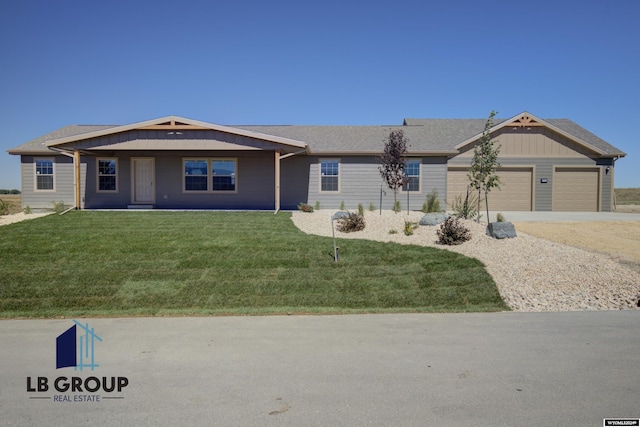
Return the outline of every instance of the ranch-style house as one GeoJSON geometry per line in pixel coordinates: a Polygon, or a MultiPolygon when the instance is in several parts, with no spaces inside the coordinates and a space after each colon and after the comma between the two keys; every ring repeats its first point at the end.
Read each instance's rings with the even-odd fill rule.
{"type": "MultiPolygon", "coordinates": [[[[82,125],[66,126],[7,151],[21,157],[22,203],[35,210],[51,208],[54,201],[81,209],[241,209],[266,210],[295,209],[299,203],[320,204],[322,208],[338,208],[343,201],[347,209],[356,209],[359,203],[379,207],[381,194],[384,209],[392,209],[393,195],[384,185],[378,170],[380,154],[391,130],[402,130],[409,141],[406,172],[408,180],[397,196],[404,208],[420,209],[429,193],[436,189],[442,206],[450,206],[456,195],[465,194],[468,182],[467,173],[473,154],[473,147],[482,135],[486,119],[405,119],[401,126],[293,126],[275,125],[226,126],[174,116],[170,116],[126,125],[82,125]]],[[[490,133],[500,147],[498,174],[502,183],[501,189],[490,192],[490,209],[496,211],[612,211],[615,161],[626,154],[569,119],[543,119],[524,112],[508,119],[497,119],[490,133]]]]}

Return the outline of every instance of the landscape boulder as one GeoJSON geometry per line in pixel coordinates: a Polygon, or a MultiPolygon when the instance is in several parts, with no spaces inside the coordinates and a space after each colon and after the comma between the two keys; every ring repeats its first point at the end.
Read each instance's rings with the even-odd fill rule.
{"type": "Polygon", "coordinates": [[[486,230],[486,234],[496,239],[513,238],[517,237],[516,231],[514,225],[510,222],[493,222],[488,225],[486,230]]]}
{"type": "Polygon", "coordinates": [[[444,222],[449,218],[449,214],[438,212],[434,212],[432,213],[427,213],[420,219],[419,224],[425,226],[434,226],[440,224],[444,222]]]}
{"type": "Polygon", "coordinates": [[[343,211],[338,211],[332,215],[332,220],[336,220],[341,218],[345,218],[349,217],[349,212],[343,211]]]}

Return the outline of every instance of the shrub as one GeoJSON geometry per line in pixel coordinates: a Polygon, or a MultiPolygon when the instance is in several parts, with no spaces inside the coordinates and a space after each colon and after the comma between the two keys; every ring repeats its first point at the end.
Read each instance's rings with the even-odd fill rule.
{"type": "Polygon", "coordinates": [[[345,210],[345,202],[343,201],[342,200],[339,208],[341,210],[345,210]]]}
{"type": "Polygon", "coordinates": [[[497,213],[497,214],[496,218],[497,222],[505,222],[505,218],[504,217],[501,213],[497,213]]]}
{"type": "Polygon", "coordinates": [[[478,214],[477,207],[477,194],[473,192],[469,192],[464,199],[461,195],[456,196],[453,203],[451,207],[453,211],[453,215],[459,218],[470,219],[474,219],[478,214]]]}
{"type": "Polygon", "coordinates": [[[395,213],[401,212],[401,205],[400,201],[396,201],[393,209],[395,213]]]}
{"type": "Polygon", "coordinates": [[[320,210],[320,203],[321,202],[317,201],[315,203],[315,210],[320,210]]]}
{"type": "Polygon", "coordinates": [[[365,223],[364,216],[359,214],[354,213],[350,213],[347,217],[340,218],[337,222],[337,229],[342,232],[347,233],[351,232],[360,231],[365,228],[365,223]]]}
{"type": "Polygon", "coordinates": [[[388,234],[397,234],[398,232],[397,230],[393,229],[391,229],[388,234]]]}
{"type": "Polygon", "coordinates": [[[32,210],[28,204],[24,209],[23,212],[26,214],[31,214],[32,212],[32,210]]]}
{"type": "Polygon", "coordinates": [[[52,211],[55,213],[60,214],[67,210],[69,206],[68,206],[62,201],[53,201],[51,202],[53,206],[52,211]]]}
{"type": "Polygon", "coordinates": [[[427,195],[426,201],[423,205],[422,211],[425,213],[439,212],[442,210],[438,198],[438,193],[435,189],[427,195]]]}
{"type": "Polygon", "coordinates": [[[298,205],[298,208],[300,211],[310,213],[314,211],[314,208],[310,205],[306,203],[303,202],[298,205]]]}
{"type": "Polygon", "coordinates": [[[359,203],[358,206],[358,214],[360,215],[364,215],[364,209],[362,203],[359,203]]]}
{"type": "Polygon", "coordinates": [[[2,200],[1,198],[0,200],[0,216],[7,215],[8,215],[10,206],[10,203],[2,200]]]}
{"type": "Polygon", "coordinates": [[[404,223],[404,234],[408,236],[413,235],[413,230],[415,230],[416,229],[418,225],[414,222],[406,221],[404,223]]]}
{"type": "Polygon", "coordinates": [[[373,212],[376,209],[374,204],[371,202],[370,201],[369,207],[369,211],[373,212]]]}
{"type": "Polygon", "coordinates": [[[437,232],[438,237],[438,241],[440,244],[451,245],[458,245],[471,239],[470,230],[463,225],[457,217],[451,217],[441,224],[440,228],[437,232]]]}

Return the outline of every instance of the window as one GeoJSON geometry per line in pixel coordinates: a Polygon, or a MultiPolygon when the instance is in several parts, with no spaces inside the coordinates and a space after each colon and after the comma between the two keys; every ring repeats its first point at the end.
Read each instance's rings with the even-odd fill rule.
{"type": "Polygon", "coordinates": [[[184,163],[185,187],[184,185],[185,191],[208,191],[208,160],[185,160],[184,163]]]}
{"type": "Polygon", "coordinates": [[[408,178],[408,182],[403,185],[402,191],[419,192],[420,190],[420,170],[421,162],[418,158],[418,160],[407,160],[406,164],[405,173],[406,177],[408,178]]]}
{"type": "Polygon", "coordinates": [[[53,159],[36,159],[35,162],[36,186],[36,190],[54,190],[54,164],[53,159]]]}
{"type": "Polygon", "coordinates": [[[184,159],[184,192],[236,192],[237,188],[236,178],[237,170],[237,159],[221,158],[215,158],[211,159],[184,159]]]}
{"type": "Polygon", "coordinates": [[[334,159],[325,159],[320,161],[320,170],[321,186],[320,191],[335,192],[339,192],[339,161],[334,159]]]}
{"type": "Polygon", "coordinates": [[[235,191],[235,171],[236,167],[235,160],[231,160],[213,159],[212,161],[213,191],[235,191]]]}
{"type": "Polygon", "coordinates": [[[97,159],[98,163],[98,191],[103,192],[117,192],[117,159],[101,159],[97,159]]]}

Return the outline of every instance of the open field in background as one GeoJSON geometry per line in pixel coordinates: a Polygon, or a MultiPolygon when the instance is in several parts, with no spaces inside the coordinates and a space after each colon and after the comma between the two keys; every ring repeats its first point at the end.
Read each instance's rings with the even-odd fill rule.
{"type": "Polygon", "coordinates": [[[616,203],[619,205],[640,205],[640,188],[616,188],[615,191],[616,203]]]}
{"type": "Polygon", "coordinates": [[[22,196],[19,194],[0,194],[0,201],[3,201],[9,203],[8,214],[12,214],[22,212],[22,205],[21,207],[22,196]]]}
{"type": "Polygon", "coordinates": [[[340,240],[340,262],[333,262],[333,239],[304,234],[293,225],[290,213],[244,212],[87,212],[53,215],[0,227],[0,317],[163,315],[397,312],[498,311],[509,310],[500,297],[495,283],[481,262],[449,251],[417,246],[359,240],[340,240]]]}

